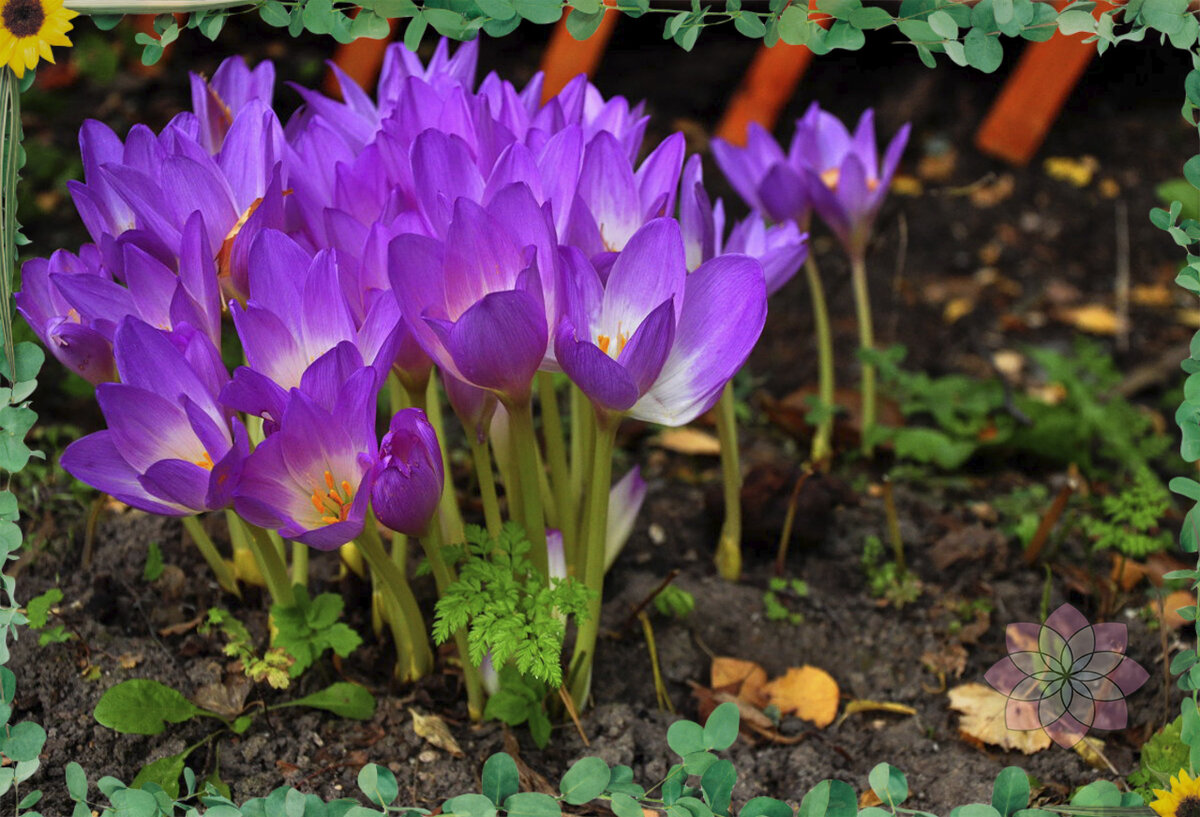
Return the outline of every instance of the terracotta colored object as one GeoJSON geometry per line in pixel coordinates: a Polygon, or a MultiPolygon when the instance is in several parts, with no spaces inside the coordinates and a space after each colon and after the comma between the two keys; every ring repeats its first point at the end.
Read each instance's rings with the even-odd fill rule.
{"type": "MultiPolygon", "coordinates": [[[[980,151],[1020,166],[1027,164],[1040,147],[1070,94],[1097,50],[1094,43],[1084,44],[1085,34],[1067,36],[1057,33],[1050,40],[1029,43],[976,134],[975,144],[980,151]]],[[[1097,16],[1113,7],[1111,3],[1099,2],[1092,12],[1097,16]]],[[[1057,6],[1060,10],[1067,4],[1060,1],[1057,6]]]]}
{"type": "Polygon", "coordinates": [[[559,21],[543,56],[541,68],[545,75],[542,101],[548,100],[559,92],[571,79],[580,74],[593,75],[600,62],[620,15],[615,11],[607,10],[598,28],[586,41],[575,40],[566,28],[566,17],[559,21]]]}

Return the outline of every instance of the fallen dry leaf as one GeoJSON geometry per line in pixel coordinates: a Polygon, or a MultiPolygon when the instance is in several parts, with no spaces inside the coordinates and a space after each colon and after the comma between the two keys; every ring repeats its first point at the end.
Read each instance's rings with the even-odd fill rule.
{"type": "Polygon", "coordinates": [[[806,666],[789,668],[785,675],[766,684],[764,690],[769,700],[784,714],[793,713],[799,718],[810,721],[820,728],[824,728],[833,722],[836,717],[839,703],[839,690],[836,681],[825,671],[816,667],[806,666]]]}
{"type": "Polygon", "coordinates": [[[1157,616],[1161,608],[1164,612],[1161,617],[1164,626],[1170,630],[1177,629],[1189,623],[1177,611],[1182,608],[1196,603],[1196,597],[1188,591],[1179,590],[1168,594],[1164,600],[1161,607],[1157,602],[1152,602],[1150,606],[1157,616]]]}
{"type": "Polygon", "coordinates": [[[138,653],[123,653],[118,658],[118,664],[123,669],[134,669],[144,658],[143,653],[138,653]]]}
{"type": "Polygon", "coordinates": [[[235,718],[245,710],[245,702],[253,685],[252,681],[241,673],[228,675],[223,683],[212,683],[199,687],[193,697],[193,702],[199,706],[217,713],[227,718],[235,718]]]}
{"type": "Polygon", "coordinates": [[[1111,199],[1115,198],[1121,193],[1121,188],[1118,182],[1114,179],[1110,177],[1105,177],[1099,181],[1099,192],[1104,198],[1111,199]]]}
{"type": "Polygon", "coordinates": [[[918,162],[917,173],[920,178],[930,181],[942,183],[949,181],[954,172],[957,159],[957,152],[950,148],[923,156],[918,162]]]}
{"type": "Polygon", "coordinates": [[[879,711],[912,716],[917,714],[917,710],[910,706],[893,702],[885,702],[861,699],[848,702],[844,709],[842,714],[838,721],[839,725],[852,715],[865,712],[879,711]]]}
{"type": "Polygon", "coordinates": [[[1137,306],[1169,308],[1174,302],[1174,294],[1167,285],[1160,283],[1152,284],[1136,285],[1131,287],[1129,295],[1131,302],[1137,306]]]}
{"type": "Polygon", "coordinates": [[[1051,740],[1044,730],[1024,731],[1009,730],[1005,722],[1005,711],[1008,698],[991,687],[977,683],[967,683],[951,689],[948,694],[951,708],[963,714],[959,722],[960,736],[969,742],[990,744],[1006,749],[1016,749],[1028,755],[1050,747],[1051,740]]]}
{"type": "Polygon", "coordinates": [[[965,670],[968,656],[966,649],[960,643],[950,643],[940,650],[936,651],[930,650],[923,653],[921,657],[922,664],[931,672],[940,677],[947,675],[953,675],[956,679],[961,677],[965,670]]]}
{"type": "Polygon", "coordinates": [[[920,180],[912,176],[897,174],[893,179],[889,191],[897,195],[912,197],[919,196],[923,193],[923,186],[920,180]]]}
{"type": "Polygon", "coordinates": [[[972,185],[969,190],[968,194],[972,204],[979,208],[989,208],[999,204],[1012,195],[1015,188],[1015,180],[1013,175],[1009,173],[1004,173],[991,182],[972,185]]]}
{"type": "Polygon", "coordinates": [[[720,455],[720,444],[717,437],[709,433],[688,427],[666,429],[654,438],[651,442],[659,447],[678,453],[690,455],[715,456],[720,455]]]}
{"type": "Polygon", "coordinates": [[[767,673],[759,664],[746,660],[728,657],[718,657],[713,659],[711,670],[711,685],[714,690],[728,692],[760,708],[766,705],[767,699],[764,690],[767,680],[767,673]]]}
{"type": "Polygon", "coordinates": [[[1090,184],[1095,173],[1099,168],[1099,163],[1094,156],[1086,155],[1078,158],[1062,157],[1049,157],[1044,162],[1043,167],[1046,174],[1052,178],[1067,182],[1077,187],[1085,187],[1090,184]]]}
{"type": "Polygon", "coordinates": [[[948,301],[943,310],[943,321],[947,324],[953,324],[973,311],[975,307],[975,302],[972,298],[964,297],[957,297],[948,301]]]}
{"type": "Polygon", "coordinates": [[[464,753],[457,743],[442,718],[436,715],[422,715],[414,709],[410,709],[415,733],[432,745],[443,750],[455,757],[463,757],[464,753]]]}
{"type": "Polygon", "coordinates": [[[1026,363],[1026,358],[1022,353],[1009,349],[1001,349],[992,354],[993,365],[1009,382],[1015,382],[1020,378],[1026,363]]]}
{"type": "Polygon", "coordinates": [[[881,806],[883,802],[876,793],[871,789],[867,789],[860,795],[858,805],[860,809],[881,806]]]}
{"type": "Polygon", "coordinates": [[[1054,317],[1061,322],[1066,323],[1081,331],[1093,334],[1104,335],[1116,335],[1122,328],[1122,321],[1110,307],[1099,304],[1090,304],[1078,307],[1057,310],[1054,317]]]}
{"type": "Polygon", "coordinates": [[[1104,755],[1103,750],[1104,745],[1103,741],[1096,737],[1086,736],[1072,747],[1074,751],[1090,765],[1094,768],[1106,771],[1111,768],[1111,764],[1104,755]]]}

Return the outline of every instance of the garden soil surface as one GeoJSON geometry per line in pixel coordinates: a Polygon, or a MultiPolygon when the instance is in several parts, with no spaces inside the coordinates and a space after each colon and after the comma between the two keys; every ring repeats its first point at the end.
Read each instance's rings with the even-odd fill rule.
{"type": "MultiPolygon", "coordinates": [[[[1018,544],[998,530],[988,503],[1020,484],[1044,483],[1053,495],[1068,477],[1065,469],[1023,462],[979,463],[952,478],[896,485],[900,532],[924,592],[901,610],[870,598],[859,561],[866,536],[887,537],[879,480],[889,457],[871,466],[853,456],[853,420],[844,423],[843,455],[833,473],[804,484],[784,574],[807,581],[809,595],[791,602],[802,623],[768,621],[763,603],[786,507],[808,445],[803,433],[764,409],[817,380],[806,289],[797,279],[773,299],[765,335],[751,360],[750,417],[744,430],[746,573],[738,584],[717,579],[711,561],[720,521],[717,459],[657,447],[651,429],[629,425],[622,465],[640,464],[651,488],[631,541],[608,578],[592,708],[581,718],[587,746],[569,721],[556,726],[549,748],[538,751],[525,732],[469,722],[454,666],[413,686],[390,682],[388,645],[370,635],[366,586],[354,577],[339,579],[332,556],[313,558],[314,589],[344,592],[348,621],[367,637],[363,647],[338,664],[322,659],[287,693],[255,687],[248,704],[279,702],[344,678],[364,684],[378,696],[376,716],[361,723],[310,710],[286,709],[258,717],[245,735],[223,735],[195,752],[189,761],[201,778],[217,769],[239,802],[287,783],[325,798],[350,795],[361,764],[380,763],[396,772],[404,804],[434,809],[448,796],[478,789],[481,763],[492,752],[517,749],[535,789],[587,753],[633,767],[636,780],[648,786],[662,779],[673,759],[665,740],[667,726],[680,715],[698,719],[712,702],[710,666],[717,655],[756,661],[773,677],[807,664],[825,669],[840,687],[841,704],[864,699],[912,707],[913,715],[872,709],[823,727],[785,716],[773,740],[749,732],[727,753],[739,772],[734,804],[763,793],[796,802],[817,780],[837,776],[863,791],[870,768],[884,760],[907,772],[914,807],[937,811],[990,797],[990,782],[1003,765],[1019,764],[1036,778],[1041,802],[1063,802],[1075,786],[1118,775],[1058,746],[1027,756],[963,739],[946,688],[974,681],[1005,654],[1004,626],[1041,618],[1046,591],[1050,609],[1069,600],[1089,616],[1128,623],[1130,656],[1150,670],[1150,681],[1130,699],[1130,727],[1103,735],[1103,755],[1121,775],[1134,769],[1137,747],[1176,710],[1163,677],[1163,642],[1172,654],[1189,638],[1147,627],[1145,587],[1114,595],[1105,589],[1108,566],[1073,535],[1043,565],[1025,566],[1018,544]],[[696,610],[682,620],[651,616],[664,686],[677,715],[658,706],[646,638],[631,611],[675,568],[677,585],[695,594],[696,610]],[[462,751],[456,757],[415,734],[413,713],[441,716],[462,751]],[[991,614],[962,617],[961,604],[989,600],[991,614]]],[[[1178,116],[1186,60],[1169,49],[1125,45],[1091,65],[1032,165],[1017,170],[977,153],[971,139],[1019,50],[1009,44],[1006,66],[991,77],[946,65],[930,72],[905,48],[880,40],[859,53],[818,58],[781,121],[789,122],[813,100],[848,120],[873,106],[883,135],[912,120],[915,130],[901,171],[911,179],[885,206],[870,259],[879,342],[906,344],[909,368],[989,376],[995,352],[1035,345],[1067,350],[1083,307],[1112,307],[1117,264],[1126,251],[1135,293],[1127,347],[1103,325],[1098,338],[1138,380],[1130,388],[1171,434],[1168,392],[1182,381],[1176,364],[1191,333],[1189,303],[1170,286],[1180,254],[1146,219],[1157,183],[1178,176],[1197,139],[1178,116]],[[1082,187],[1048,173],[1042,161],[1059,156],[1095,171],[1082,187]]],[[[252,587],[242,602],[221,594],[175,522],[112,507],[100,515],[89,565],[83,559],[86,507],[59,477],[57,483],[23,487],[31,549],[17,566],[23,600],[57,585],[64,593],[58,618],[76,638],[40,648],[34,634],[23,635],[13,649],[18,716],[37,719],[49,732],[39,780],[46,815],[70,813],[61,770],[68,761],[129,782],[146,762],[180,751],[208,735],[213,721],[174,725],[155,737],[122,736],[96,724],[91,711],[107,687],[131,678],[155,678],[188,694],[230,678],[220,637],[200,635],[195,625],[211,606],[228,607],[265,639],[265,599],[252,587]],[[168,567],[154,583],[142,579],[149,544],[160,544],[168,567]]],[[[185,70],[211,71],[229,53],[275,58],[283,78],[319,82],[327,42],[281,39],[255,22],[235,20],[216,46],[188,32],[163,67],[100,81],[88,74],[57,90],[34,89],[25,106],[32,180],[22,216],[38,255],[85,240],[61,183],[72,171],[74,137],[83,115],[102,119],[122,133],[137,120],[159,127],[188,103],[185,70]]],[[[622,21],[595,81],[605,93],[648,99],[654,139],[680,128],[702,152],[755,47],[727,32],[707,32],[690,55],[663,41],[654,21],[622,21]]],[[[37,400],[43,421],[38,441],[53,457],[73,435],[98,428],[98,412],[51,369],[37,400]]],[[[830,292],[843,386],[854,384],[854,325],[849,280],[828,237],[814,237],[830,292]]],[[[522,84],[536,69],[547,31],[532,29],[482,46],[482,64],[522,84]]],[[[296,105],[293,91],[279,87],[280,108],[296,105]]],[[[433,586],[417,582],[417,594],[430,601],[433,586]]]]}

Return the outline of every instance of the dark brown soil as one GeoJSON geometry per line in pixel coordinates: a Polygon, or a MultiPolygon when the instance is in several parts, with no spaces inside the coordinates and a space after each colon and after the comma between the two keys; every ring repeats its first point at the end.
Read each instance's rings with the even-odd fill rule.
{"type": "MultiPolygon", "coordinates": [[[[746,432],[744,458],[752,470],[746,577],[737,585],[715,579],[710,557],[718,526],[708,494],[717,477],[715,461],[665,453],[634,440],[629,462],[642,462],[651,488],[631,544],[609,577],[603,627],[617,630],[635,605],[674,567],[683,571],[676,583],[695,594],[698,609],[680,623],[654,617],[655,637],[668,691],[679,714],[697,718],[691,683],[707,684],[712,654],[756,660],[772,675],[805,663],[820,666],[838,680],[844,700],[867,699],[912,705],[917,716],[863,713],[820,731],[786,719],[781,730],[805,738],[791,746],[740,742],[728,753],[741,775],[734,803],[765,793],[795,802],[820,778],[839,777],[862,789],[871,766],[886,760],[908,772],[913,806],[938,811],[988,797],[991,780],[1003,765],[1021,764],[1054,799],[1102,775],[1075,753],[1056,748],[1028,757],[966,744],[935,676],[922,666],[922,654],[949,648],[956,601],[986,598],[995,606],[988,627],[969,645],[962,681],[976,681],[1003,653],[1005,624],[1039,619],[1045,572],[1024,567],[1014,543],[1001,548],[972,509],[1020,479],[1057,484],[1061,473],[984,471],[947,487],[899,486],[902,537],[925,593],[901,611],[868,598],[859,559],[866,535],[885,535],[882,501],[865,488],[875,474],[848,454],[836,476],[808,484],[786,570],[811,587],[799,626],[766,620],[763,601],[786,496],[806,447],[757,416],[746,432]],[[982,543],[974,556],[939,571],[928,555],[933,545],[951,532],[982,543]]],[[[861,54],[838,54],[818,59],[785,116],[798,116],[812,99],[848,119],[875,105],[882,133],[915,122],[904,171],[915,174],[921,157],[953,149],[958,161],[918,197],[891,197],[871,259],[876,320],[882,343],[904,342],[912,367],[987,374],[989,353],[1029,342],[1065,346],[1073,330],[1052,319],[1058,307],[1112,301],[1117,202],[1127,207],[1133,284],[1169,283],[1180,253],[1146,221],[1155,183],[1177,175],[1196,138],[1177,116],[1186,62],[1165,49],[1125,46],[1092,65],[1033,166],[1017,171],[975,153],[970,138],[1002,80],[947,66],[929,73],[905,50],[880,41],[861,54]],[[933,286],[965,286],[986,266],[1016,285],[1000,293],[979,287],[975,312],[950,324],[933,286]],[[1110,197],[1097,180],[1081,189],[1043,173],[1041,157],[1095,155],[1110,197]],[[1012,192],[990,207],[980,207],[959,189],[1012,174],[1012,192]]],[[[39,719],[49,733],[40,781],[47,815],[69,812],[61,768],[68,760],[129,782],[143,763],[181,750],[206,735],[207,724],[183,724],[153,738],[120,736],[96,724],[90,713],[103,691],[123,679],[156,678],[189,694],[222,676],[221,642],[194,632],[160,636],[161,629],[197,618],[213,605],[232,607],[262,635],[265,604],[255,590],[243,603],[220,595],[176,523],[129,512],[102,516],[91,566],[82,566],[82,510],[59,485],[31,507],[30,537],[38,549],[21,564],[21,598],[61,586],[63,619],[81,639],[43,648],[26,635],[14,647],[19,715],[39,719]],[[170,566],[163,581],[141,580],[149,543],[160,543],[170,566]],[[84,679],[81,668],[99,666],[98,680],[84,679]]],[[[301,679],[297,693],[313,691],[343,676],[366,684],[379,696],[378,714],[366,724],[298,710],[259,719],[244,736],[223,738],[190,760],[201,778],[216,765],[239,801],[288,783],[326,798],[352,793],[358,766],[375,761],[396,771],[407,804],[434,809],[445,796],[475,789],[482,760],[505,745],[502,727],[469,725],[452,673],[406,688],[388,683],[388,648],[368,636],[366,645],[336,668],[326,659],[301,679]],[[466,756],[453,759],[414,734],[410,709],[446,717],[466,756]]],[[[732,35],[706,34],[691,55],[662,42],[654,22],[623,21],[596,81],[604,92],[648,98],[655,135],[683,126],[704,146],[754,47],[732,35]]],[[[594,689],[597,705],[584,719],[588,748],[569,724],[558,727],[546,752],[519,735],[524,762],[553,782],[577,758],[589,753],[632,766],[640,783],[660,781],[672,760],[664,736],[673,716],[657,710],[646,644],[636,625],[601,642],[594,689]]],[[[132,120],[159,126],[186,103],[184,67],[211,71],[222,57],[243,48],[275,56],[285,77],[316,82],[325,43],[261,44],[262,29],[238,22],[215,47],[189,34],[163,73],[151,78],[120,75],[108,95],[88,79],[58,94],[78,104],[33,100],[26,125],[32,151],[49,144],[67,153],[84,111],[124,130],[132,120]]],[[[1136,590],[1125,609],[1105,609],[1055,571],[1050,606],[1069,599],[1094,619],[1100,612],[1130,625],[1130,655],[1151,670],[1151,681],[1130,700],[1131,729],[1106,738],[1105,754],[1122,774],[1132,770],[1140,742],[1167,718],[1159,637],[1136,612],[1146,599],[1136,590]]],[[[774,299],[766,333],[749,366],[764,393],[777,398],[816,379],[804,285],[795,281],[774,299]]],[[[1128,369],[1161,358],[1189,336],[1171,308],[1134,307],[1129,352],[1115,352],[1128,369]]],[[[82,234],[68,204],[51,184],[23,216],[37,253],[79,244],[82,234]]],[[[827,239],[817,238],[835,315],[843,383],[852,384],[853,327],[848,279],[827,239]]],[[[544,31],[484,44],[484,64],[520,81],[535,69],[544,31]]],[[[335,581],[333,562],[316,558],[316,588],[344,591],[350,623],[367,635],[366,588],[353,580],[335,581]]],[[[88,401],[44,389],[45,422],[93,427],[97,419],[88,401]]],[[[1069,543],[1061,558],[1099,575],[1106,567],[1069,543]]],[[[1143,395],[1157,407],[1176,379],[1169,368],[1143,395]]]]}

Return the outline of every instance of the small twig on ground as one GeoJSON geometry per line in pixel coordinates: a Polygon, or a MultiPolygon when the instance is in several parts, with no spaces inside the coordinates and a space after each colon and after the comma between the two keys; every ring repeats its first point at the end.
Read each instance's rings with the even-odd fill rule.
{"type": "Polygon", "coordinates": [[[669,586],[680,573],[680,569],[676,568],[671,571],[660,583],[660,584],[637,604],[634,606],[629,615],[618,629],[617,633],[622,634],[628,631],[646,607],[664,590],[669,586]]]}
{"type": "Polygon", "coordinates": [[[800,492],[806,482],[813,472],[810,466],[798,477],[790,497],[786,512],[774,567],[776,577],[784,575],[786,556],[800,492]]]}
{"type": "Polygon", "coordinates": [[[564,687],[560,686],[557,691],[559,696],[562,701],[567,712],[576,728],[579,735],[585,747],[590,747],[590,742],[581,724],[578,713],[573,700],[564,687]]]}
{"type": "Polygon", "coordinates": [[[638,618],[641,622],[643,631],[645,637],[654,680],[657,704],[660,710],[664,709],[674,715],[675,709],[665,686],[661,673],[653,630],[649,617],[644,611],[638,614],[638,618]]]}
{"type": "Polygon", "coordinates": [[[1053,501],[1050,507],[1042,519],[1024,554],[1025,562],[1031,565],[1036,561],[1050,534],[1054,528],[1066,507],[1067,502],[1079,487],[1075,478],[1070,477],[1053,501]]]}

